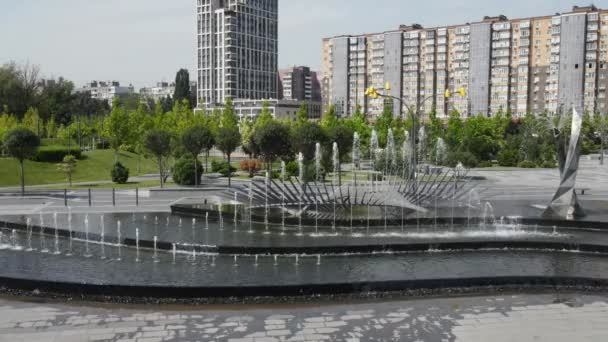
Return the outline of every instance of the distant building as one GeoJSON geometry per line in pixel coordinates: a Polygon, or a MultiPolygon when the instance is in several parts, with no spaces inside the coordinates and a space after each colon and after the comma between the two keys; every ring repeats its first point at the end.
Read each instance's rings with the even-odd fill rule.
{"type": "Polygon", "coordinates": [[[128,87],[120,86],[120,83],[116,81],[111,81],[107,82],[103,81],[93,81],[80,88],[75,91],[78,92],[89,92],[92,98],[100,100],[105,100],[111,105],[114,98],[118,96],[126,95],[135,93],[134,88],[131,84],[128,87]]]}
{"type": "Polygon", "coordinates": [[[391,31],[358,35],[347,35],[323,39],[322,75],[324,107],[334,105],[339,116],[350,117],[358,107],[374,118],[382,113],[385,102],[383,98],[371,99],[365,96],[365,89],[371,86],[382,89],[387,82],[391,85],[390,95],[404,100],[404,107],[396,100],[393,105],[395,116],[402,116],[411,108],[427,114],[434,109],[439,117],[446,117],[454,109],[464,117],[480,114],[489,115],[510,111],[516,116],[546,112],[556,114],[573,106],[580,110],[605,112],[608,106],[608,11],[591,6],[583,7],[574,6],[571,12],[545,16],[513,19],[502,16],[485,17],[479,22],[457,25],[425,28],[419,25],[403,26],[391,31]],[[468,95],[445,98],[446,89],[454,93],[463,87],[468,95]]]}
{"type": "MultiPolygon", "coordinates": [[[[269,103],[269,110],[273,116],[278,119],[290,119],[295,120],[298,112],[303,103],[308,105],[308,117],[312,119],[317,119],[321,117],[321,102],[315,102],[291,100],[275,100],[277,99],[248,100],[238,99],[233,101],[235,111],[240,121],[246,120],[253,121],[259,116],[262,111],[265,102],[269,103]]],[[[209,113],[218,108],[224,108],[217,105],[217,107],[207,107],[206,110],[209,113]]]]}
{"type": "Polygon", "coordinates": [[[279,87],[279,99],[292,100],[321,102],[321,90],[319,80],[316,72],[312,71],[309,67],[301,66],[291,68],[282,70],[279,71],[280,82],[279,87]]]}
{"type": "Polygon", "coordinates": [[[276,98],[278,94],[277,62],[278,58],[278,0],[197,0],[197,56],[198,108],[218,106],[224,103],[227,98],[238,99],[259,99],[276,98]]]}
{"type": "Polygon", "coordinates": [[[156,87],[149,87],[140,89],[140,96],[151,99],[155,101],[155,102],[167,97],[173,98],[175,89],[175,83],[163,82],[158,82],[156,87]]]}

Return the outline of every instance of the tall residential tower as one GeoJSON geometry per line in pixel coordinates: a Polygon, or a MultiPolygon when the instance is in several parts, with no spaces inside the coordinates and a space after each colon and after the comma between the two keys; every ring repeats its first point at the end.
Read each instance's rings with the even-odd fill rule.
{"type": "Polygon", "coordinates": [[[402,98],[407,106],[393,105],[395,116],[403,115],[409,107],[428,114],[435,107],[439,117],[444,117],[454,109],[466,117],[480,113],[491,115],[500,111],[509,111],[518,116],[546,111],[551,114],[574,106],[588,111],[605,112],[608,108],[607,88],[608,84],[608,11],[591,6],[575,7],[571,12],[549,16],[508,20],[505,16],[486,17],[479,22],[444,27],[424,28],[420,25],[402,26],[397,30],[380,33],[328,38],[323,40],[322,83],[324,107],[335,104],[337,112],[343,116],[350,116],[358,105],[373,118],[381,113],[385,102],[381,99],[375,100],[364,97],[365,88],[372,86],[382,89],[386,82],[391,84],[391,95],[402,98]],[[461,88],[467,89],[467,97],[454,96],[446,100],[444,95],[447,88],[453,92],[461,88]]]}
{"type": "Polygon", "coordinates": [[[278,94],[278,68],[277,64],[278,50],[278,0],[197,0],[198,43],[197,54],[198,73],[197,78],[198,85],[197,98],[199,108],[220,105],[229,97],[236,99],[276,99],[278,94]]]}

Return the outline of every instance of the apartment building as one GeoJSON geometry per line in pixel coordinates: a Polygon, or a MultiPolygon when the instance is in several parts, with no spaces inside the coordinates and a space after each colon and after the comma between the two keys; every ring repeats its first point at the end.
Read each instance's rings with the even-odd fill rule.
{"type": "Polygon", "coordinates": [[[175,90],[175,83],[163,82],[158,82],[155,87],[146,87],[140,89],[139,94],[143,97],[151,99],[155,101],[155,102],[167,97],[173,98],[175,90]]]}
{"type": "Polygon", "coordinates": [[[316,72],[305,66],[297,66],[287,69],[279,70],[279,99],[292,100],[321,102],[321,86],[316,72]]]}
{"type": "Polygon", "coordinates": [[[235,99],[276,99],[278,95],[278,69],[277,65],[278,49],[278,0],[197,0],[197,36],[198,40],[197,55],[198,72],[197,77],[198,86],[197,99],[199,108],[223,104],[228,97],[235,99]]]}
{"type": "Polygon", "coordinates": [[[131,85],[125,87],[120,85],[120,82],[116,81],[93,81],[86,84],[82,87],[76,90],[76,92],[86,92],[90,93],[92,98],[100,100],[106,100],[111,107],[114,98],[119,96],[131,94],[135,91],[133,86],[131,85]]]}
{"type": "Polygon", "coordinates": [[[327,38],[323,40],[322,77],[323,106],[335,105],[339,115],[350,117],[358,105],[373,118],[381,114],[386,103],[384,99],[367,99],[363,95],[366,88],[371,86],[382,88],[387,81],[391,86],[390,94],[403,100],[403,106],[399,106],[399,101],[392,101],[394,116],[401,116],[410,109],[426,114],[435,108],[438,116],[443,118],[455,109],[464,117],[480,113],[487,115],[509,111],[518,116],[546,111],[551,114],[573,107],[590,111],[606,111],[608,107],[606,92],[608,85],[608,10],[599,9],[594,6],[574,7],[570,12],[549,16],[515,19],[509,19],[504,16],[486,17],[478,22],[443,27],[425,28],[420,25],[401,26],[397,30],[377,33],[327,38]],[[454,96],[446,99],[444,95],[447,88],[453,93],[462,88],[467,91],[466,97],[454,96]]]}

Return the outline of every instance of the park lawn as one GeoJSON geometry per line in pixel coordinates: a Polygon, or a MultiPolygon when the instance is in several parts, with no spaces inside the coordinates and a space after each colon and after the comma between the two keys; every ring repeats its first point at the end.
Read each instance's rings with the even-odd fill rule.
{"type": "MultiPolygon", "coordinates": [[[[79,184],[75,184],[71,187],[66,185],[57,185],[43,186],[39,189],[50,190],[62,190],[66,189],[70,190],[103,189],[134,189],[138,188],[140,189],[155,188],[160,187],[160,181],[149,180],[151,181],[131,182],[125,184],[105,183],[95,183],[89,184],[83,183],[79,184]]],[[[176,185],[171,182],[166,182],[164,187],[170,187],[176,185]]]]}
{"type": "MultiPolygon", "coordinates": [[[[115,159],[113,150],[97,150],[83,153],[84,159],[77,162],[76,171],[72,178],[74,183],[82,182],[111,181],[110,173],[115,159]]],[[[57,164],[53,163],[45,163],[33,162],[29,160],[25,162],[25,172],[26,186],[37,185],[65,183],[66,179],[64,174],[58,170],[57,164]]],[[[0,187],[19,186],[19,165],[17,161],[11,158],[0,158],[0,187]]],[[[130,176],[137,176],[137,164],[138,156],[128,152],[120,151],[118,159],[121,163],[130,170],[130,176]]],[[[141,174],[158,173],[156,164],[153,160],[141,158],[141,174]]]]}

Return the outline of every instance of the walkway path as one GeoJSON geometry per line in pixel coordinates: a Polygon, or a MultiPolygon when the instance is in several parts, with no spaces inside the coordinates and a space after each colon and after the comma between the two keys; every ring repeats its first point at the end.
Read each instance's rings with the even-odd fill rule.
{"type": "Polygon", "coordinates": [[[165,341],[213,341],[246,342],[314,341],[357,342],[362,341],[437,342],[525,342],[529,341],[542,342],[595,342],[608,340],[608,297],[573,295],[522,295],[516,296],[438,299],[330,306],[287,307],[267,308],[245,307],[241,309],[210,307],[159,309],[152,306],[127,308],[109,306],[103,307],[18,302],[10,300],[0,300],[0,342],[22,342],[131,341],[142,342],[165,341]]]}

